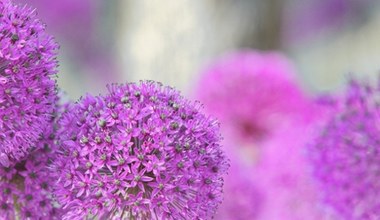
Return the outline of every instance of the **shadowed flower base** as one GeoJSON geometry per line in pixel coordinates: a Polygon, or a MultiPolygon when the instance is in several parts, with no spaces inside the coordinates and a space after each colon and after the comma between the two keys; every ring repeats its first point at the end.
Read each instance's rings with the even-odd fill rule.
{"type": "Polygon", "coordinates": [[[56,204],[52,201],[51,188],[53,181],[50,171],[48,170],[48,166],[52,153],[52,140],[49,140],[46,136],[47,140],[40,140],[39,142],[43,148],[32,153],[24,160],[10,167],[4,167],[0,168],[0,188],[1,192],[0,197],[0,219],[14,220],[19,219],[43,219],[47,220],[54,219],[60,219],[60,212],[56,204]]]}
{"type": "Polygon", "coordinates": [[[229,159],[231,159],[231,166],[229,172],[225,178],[224,193],[224,199],[216,214],[215,219],[220,220],[255,220],[260,219],[259,217],[263,207],[261,206],[264,204],[262,192],[258,189],[251,175],[250,176],[251,169],[242,165],[238,158],[233,152],[229,152],[229,159]]]}

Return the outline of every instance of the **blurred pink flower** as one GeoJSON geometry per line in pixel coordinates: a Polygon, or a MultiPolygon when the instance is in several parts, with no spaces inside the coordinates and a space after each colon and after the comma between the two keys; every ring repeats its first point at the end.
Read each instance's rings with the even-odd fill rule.
{"type": "Polygon", "coordinates": [[[284,128],[280,131],[262,147],[257,165],[253,171],[253,176],[255,183],[262,194],[265,202],[262,206],[262,211],[259,219],[268,220],[275,220],[279,219],[286,220],[322,220],[337,219],[327,207],[325,207],[321,201],[320,195],[314,182],[311,173],[309,161],[306,153],[306,146],[315,128],[325,117],[328,111],[324,111],[322,106],[318,117],[314,118],[313,123],[294,123],[284,128]]]}
{"type": "Polygon", "coordinates": [[[236,148],[237,144],[229,138],[225,140],[225,146],[229,146],[226,151],[231,161],[230,173],[225,177],[224,200],[218,211],[216,218],[221,220],[234,219],[267,220],[297,220],[306,219],[315,220],[319,219],[328,220],[333,219],[331,211],[324,207],[320,199],[309,170],[309,161],[305,151],[308,142],[315,129],[321,126],[330,112],[333,100],[332,97],[324,97],[318,99],[316,103],[311,103],[308,110],[310,120],[304,121],[294,121],[278,129],[264,142],[260,143],[260,147],[256,152],[256,161],[246,163],[245,158],[247,152],[242,152],[241,149],[236,148]]]}
{"type": "Polygon", "coordinates": [[[227,149],[230,158],[238,157],[231,161],[232,167],[225,186],[225,200],[219,210],[218,219],[302,220],[333,219],[331,211],[324,207],[320,199],[309,170],[309,162],[306,156],[306,145],[316,126],[323,122],[328,112],[326,107],[331,101],[329,97],[321,98],[316,102],[306,95],[298,86],[295,79],[295,72],[289,61],[281,54],[274,52],[243,51],[231,54],[218,61],[204,72],[197,91],[198,98],[205,104],[206,110],[220,118],[224,130],[227,149]],[[255,158],[248,163],[248,171],[241,167],[247,154],[240,148],[248,143],[261,147],[254,149],[255,158]],[[253,175],[247,178],[247,173],[253,175]]]}
{"type": "Polygon", "coordinates": [[[295,78],[295,70],[287,58],[282,54],[275,52],[264,52],[247,50],[230,54],[216,61],[201,74],[201,78],[197,90],[197,96],[205,106],[206,110],[219,117],[226,134],[229,134],[228,138],[232,138],[251,143],[252,141],[257,142],[264,140],[270,136],[274,131],[291,120],[308,120],[308,110],[309,100],[297,84],[295,78]]]}
{"type": "Polygon", "coordinates": [[[334,209],[342,218],[351,220],[374,219],[379,219],[380,213],[380,201],[378,198],[380,191],[379,176],[380,177],[379,155],[380,143],[379,133],[380,129],[379,124],[379,119],[380,108],[379,104],[380,90],[380,84],[371,83],[367,81],[363,81],[352,78],[347,88],[337,100],[334,110],[326,123],[311,142],[309,149],[311,162],[313,169],[313,174],[320,190],[320,194],[323,198],[324,203],[334,209]]]}

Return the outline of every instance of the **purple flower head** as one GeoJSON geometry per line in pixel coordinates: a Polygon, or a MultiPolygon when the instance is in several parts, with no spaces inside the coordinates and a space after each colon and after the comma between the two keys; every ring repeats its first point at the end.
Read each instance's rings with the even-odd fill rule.
{"type": "Polygon", "coordinates": [[[51,189],[54,181],[57,181],[53,177],[48,167],[51,162],[52,156],[54,153],[55,146],[53,142],[53,137],[51,132],[44,132],[41,139],[38,141],[39,149],[29,154],[27,158],[17,163],[13,166],[0,168],[0,219],[7,219],[11,220],[20,219],[44,219],[48,220],[53,219],[59,219],[60,212],[52,199],[51,189]]]}
{"type": "Polygon", "coordinates": [[[0,1],[0,165],[8,167],[24,158],[30,150],[34,148],[43,131],[52,121],[52,114],[55,108],[55,104],[57,100],[56,85],[55,81],[53,77],[56,73],[56,50],[58,47],[51,36],[46,34],[44,25],[36,18],[35,11],[25,6],[21,7],[14,4],[7,0],[0,1]]]}
{"type": "Polygon", "coordinates": [[[325,200],[333,209],[345,219],[377,219],[380,214],[380,201],[378,198],[380,191],[380,184],[379,180],[380,174],[380,156],[379,152],[380,148],[380,142],[379,133],[380,129],[379,106],[379,87],[369,85],[352,80],[346,94],[338,103],[334,108],[335,112],[322,131],[315,139],[310,148],[311,160],[313,164],[315,176],[318,181],[325,200]]]}
{"type": "Polygon", "coordinates": [[[306,107],[307,100],[301,90],[297,85],[294,79],[294,71],[292,66],[286,58],[280,54],[275,52],[241,51],[229,55],[217,61],[202,73],[197,93],[198,98],[204,103],[207,111],[217,116],[231,135],[247,142],[263,140],[271,134],[274,129],[278,127],[291,116],[296,116],[299,120],[304,114],[299,113],[306,107]]]}
{"type": "Polygon", "coordinates": [[[59,201],[67,211],[65,219],[81,219],[87,216],[96,216],[109,219],[211,219],[222,199],[222,177],[229,165],[220,147],[219,125],[217,121],[200,113],[201,107],[199,103],[192,103],[181,96],[176,90],[151,81],[144,81],[138,84],[112,85],[108,87],[109,95],[95,97],[88,95],[69,108],[62,116],[59,122],[60,128],[58,135],[60,151],[54,163],[58,181],[55,191],[59,201]]]}

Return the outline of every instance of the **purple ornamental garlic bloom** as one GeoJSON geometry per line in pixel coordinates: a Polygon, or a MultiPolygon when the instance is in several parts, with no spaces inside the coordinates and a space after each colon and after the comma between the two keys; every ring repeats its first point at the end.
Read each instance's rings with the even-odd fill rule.
{"type": "Polygon", "coordinates": [[[326,203],[332,207],[344,219],[354,220],[355,219],[377,219],[380,215],[380,202],[379,198],[380,188],[379,175],[380,177],[380,156],[379,152],[380,148],[379,127],[380,122],[379,113],[379,86],[371,86],[368,84],[362,84],[353,80],[350,85],[344,97],[339,101],[334,113],[326,125],[321,133],[314,141],[310,148],[311,152],[311,157],[314,168],[315,177],[318,181],[326,203]]]}
{"type": "Polygon", "coordinates": [[[220,118],[221,122],[232,138],[239,138],[239,141],[254,142],[263,140],[270,136],[274,130],[290,118],[295,118],[298,120],[303,120],[306,114],[299,114],[300,111],[304,112],[308,102],[305,96],[299,87],[298,87],[294,78],[295,72],[289,61],[282,55],[276,52],[263,52],[246,50],[230,54],[214,63],[202,73],[197,92],[197,96],[205,105],[206,110],[220,118]]]}
{"type": "Polygon", "coordinates": [[[176,90],[151,81],[143,81],[138,84],[108,85],[109,95],[95,97],[88,95],[69,108],[62,116],[59,122],[60,128],[58,134],[60,152],[54,162],[54,168],[58,181],[55,191],[59,202],[67,212],[64,219],[80,219],[96,216],[101,219],[211,219],[222,199],[223,175],[229,167],[220,145],[219,125],[217,121],[201,113],[201,104],[187,101],[176,90]]]}
{"type": "Polygon", "coordinates": [[[53,219],[60,219],[60,212],[52,199],[51,189],[55,181],[48,167],[55,149],[53,141],[53,137],[51,133],[45,132],[40,140],[38,141],[39,149],[29,154],[27,158],[17,163],[13,166],[0,168],[0,219],[14,220],[19,219],[44,219],[48,220],[53,219]]]}
{"type": "Polygon", "coordinates": [[[0,3],[0,165],[8,167],[24,158],[32,148],[34,148],[43,131],[50,123],[57,99],[56,84],[53,78],[55,76],[57,63],[56,58],[56,51],[58,47],[51,36],[45,33],[45,27],[36,17],[35,11],[25,6],[22,7],[15,5],[9,0],[2,0],[0,3]]]}

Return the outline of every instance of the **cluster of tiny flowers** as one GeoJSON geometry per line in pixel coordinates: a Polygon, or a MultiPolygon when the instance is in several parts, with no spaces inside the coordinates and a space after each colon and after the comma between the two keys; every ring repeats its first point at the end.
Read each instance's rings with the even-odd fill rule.
{"type": "Polygon", "coordinates": [[[143,81],[138,84],[112,85],[108,87],[109,95],[95,97],[88,95],[70,107],[62,116],[59,122],[58,140],[59,152],[53,166],[57,176],[58,182],[55,193],[59,202],[67,212],[63,218],[70,219],[81,219],[95,216],[110,219],[211,219],[222,199],[222,176],[228,168],[228,162],[221,150],[219,128],[217,121],[201,113],[201,106],[185,99],[175,90],[150,81],[143,81]]]}
{"type": "Polygon", "coordinates": [[[51,123],[51,119],[57,99],[56,84],[53,77],[56,73],[56,52],[57,46],[52,37],[46,34],[44,25],[36,18],[34,10],[28,8],[15,5],[8,0],[2,0],[0,3],[0,165],[7,167],[25,158],[29,151],[35,146],[43,131],[51,123]]]}
{"type": "Polygon", "coordinates": [[[362,84],[353,80],[350,85],[345,96],[340,100],[335,107],[335,112],[325,126],[323,131],[315,139],[311,145],[310,150],[310,155],[314,168],[315,177],[318,181],[323,192],[324,198],[327,204],[331,205],[335,211],[345,219],[377,219],[380,214],[380,203],[378,197],[380,190],[380,184],[379,180],[380,176],[380,140],[379,136],[380,128],[380,111],[379,107],[380,99],[380,91],[379,87],[375,87],[364,83],[362,84]]]}
{"type": "Polygon", "coordinates": [[[25,159],[10,167],[4,167],[0,168],[0,219],[14,220],[19,219],[44,219],[48,220],[53,219],[59,219],[60,212],[58,206],[54,203],[51,192],[52,186],[55,180],[52,175],[48,167],[54,154],[54,140],[51,132],[44,132],[41,138],[38,142],[40,149],[33,152],[25,159]]]}
{"type": "Polygon", "coordinates": [[[231,135],[231,137],[236,137],[241,140],[256,141],[264,139],[290,115],[298,115],[303,116],[303,114],[298,114],[299,110],[306,106],[306,98],[294,80],[294,71],[289,61],[283,55],[273,52],[241,51],[229,55],[217,61],[202,73],[197,92],[197,96],[204,104],[207,111],[217,116],[231,135]]]}

